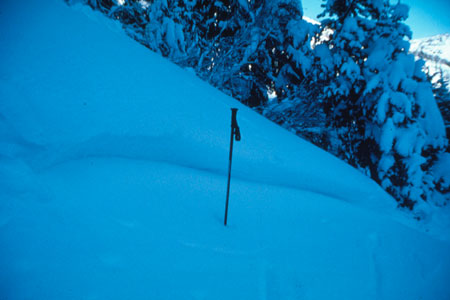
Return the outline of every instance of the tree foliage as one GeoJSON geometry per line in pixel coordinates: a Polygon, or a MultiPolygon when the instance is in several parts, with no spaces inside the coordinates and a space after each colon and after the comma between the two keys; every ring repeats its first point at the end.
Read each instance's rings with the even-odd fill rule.
{"type": "Polygon", "coordinates": [[[444,149],[447,143],[441,115],[432,94],[431,87],[421,69],[421,63],[415,61],[413,55],[408,54],[411,31],[403,22],[407,17],[408,7],[400,3],[392,4],[388,1],[376,0],[357,1],[353,0],[327,0],[324,5],[324,14],[329,18],[323,21],[323,26],[332,30],[332,35],[327,43],[327,50],[319,49],[317,56],[323,61],[328,54],[332,58],[326,68],[333,71],[327,74],[329,82],[324,89],[324,109],[329,121],[329,126],[336,130],[339,142],[339,155],[355,166],[363,170],[379,183],[399,201],[401,206],[412,208],[417,203],[431,199],[434,184],[429,166],[435,154],[444,149]]]}

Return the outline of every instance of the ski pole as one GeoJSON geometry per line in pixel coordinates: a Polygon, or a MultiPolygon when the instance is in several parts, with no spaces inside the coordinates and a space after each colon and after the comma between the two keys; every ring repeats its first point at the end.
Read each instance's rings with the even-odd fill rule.
{"type": "Polygon", "coordinates": [[[230,147],[229,157],[228,178],[227,187],[226,200],[225,209],[224,226],[228,225],[227,224],[228,211],[229,197],[230,188],[231,170],[232,163],[233,143],[235,138],[237,140],[235,141],[240,141],[241,137],[240,135],[240,131],[239,127],[237,123],[236,117],[238,109],[236,108],[232,108],[231,128],[230,147]]]}

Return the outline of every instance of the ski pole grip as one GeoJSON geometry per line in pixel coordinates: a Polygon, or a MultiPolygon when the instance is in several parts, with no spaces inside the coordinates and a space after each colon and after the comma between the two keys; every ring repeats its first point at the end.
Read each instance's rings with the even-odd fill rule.
{"type": "Polygon", "coordinates": [[[238,109],[236,108],[232,108],[232,121],[231,125],[234,136],[236,141],[240,141],[241,139],[240,131],[239,127],[237,123],[237,113],[238,109]]]}

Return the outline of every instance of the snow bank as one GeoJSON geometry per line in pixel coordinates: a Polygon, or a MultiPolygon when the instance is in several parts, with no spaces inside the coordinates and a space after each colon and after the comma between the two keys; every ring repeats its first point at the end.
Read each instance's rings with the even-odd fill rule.
{"type": "MultiPolygon", "coordinates": [[[[373,182],[346,164],[266,120],[194,76],[130,40],[124,34],[112,32],[69,9],[63,10],[56,17],[52,13],[54,0],[38,4],[43,18],[29,17],[35,4],[31,3],[21,10],[14,4],[4,4],[14,12],[4,22],[11,24],[17,20],[29,20],[23,27],[15,26],[5,33],[16,37],[5,41],[2,46],[5,66],[0,92],[4,100],[0,104],[1,111],[8,112],[5,118],[25,139],[46,149],[29,160],[31,164],[41,167],[80,157],[101,156],[139,157],[143,159],[161,160],[210,170],[222,174],[227,172],[231,106],[240,108],[238,117],[244,139],[235,154],[234,174],[238,177],[260,182],[305,189],[327,194],[353,202],[392,208],[394,201],[373,182]],[[65,24],[68,18],[75,20],[66,26],[56,26],[53,24],[65,24]]],[[[99,16],[101,23],[111,23],[99,16]]]]}

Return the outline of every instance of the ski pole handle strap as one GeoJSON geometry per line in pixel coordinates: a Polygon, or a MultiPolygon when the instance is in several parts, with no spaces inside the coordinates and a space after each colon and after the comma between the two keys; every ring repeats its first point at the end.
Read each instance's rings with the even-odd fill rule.
{"type": "Polygon", "coordinates": [[[235,140],[238,141],[240,141],[241,140],[240,129],[237,125],[236,123],[236,127],[234,129],[235,140]]]}

